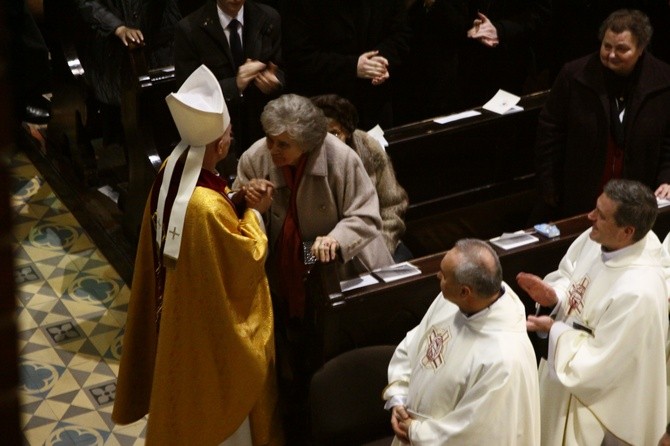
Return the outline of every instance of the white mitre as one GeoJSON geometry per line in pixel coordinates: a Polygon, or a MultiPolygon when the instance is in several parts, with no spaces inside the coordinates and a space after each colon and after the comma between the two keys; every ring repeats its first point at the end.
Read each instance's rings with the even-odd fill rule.
{"type": "Polygon", "coordinates": [[[219,82],[213,74],[205,65],[201,65],[187,79],[176,93],[172,93],[166,97],[166,101],[181,138],[180,142],[171,153],[166,162],[157,202],[156,219],[156,242],[160,248],[164,242],[163,255],[176,261],[179,255],[185,215],[187,207],[197,182],[201,170],[206,145],[213,142],[222,136],[230,123],[230,117],[219,82]],[[177,161],[187,152],[184,167],[174,201],[169,215],[164,215],[169,187],[173,180],[173,174],[177,161]]]}

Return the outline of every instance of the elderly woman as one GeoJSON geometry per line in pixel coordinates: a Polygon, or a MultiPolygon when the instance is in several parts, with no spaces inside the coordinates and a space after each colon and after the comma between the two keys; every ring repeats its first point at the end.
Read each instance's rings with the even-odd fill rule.
{"type": "Polygon", "coordinates": [[[272,292],[278,300],[279,311],[289,318],[302,318],[304,313],[305,295],[302,281],[305,270],[304,244],[312,243],[311,253],[322,262],[332,261],[339,257],[343,261],[342,278],[394,263],[392,257],[384,241],[378,198],[372,183],[356,153],[334,136],[327,133],[327,121],[322,111],[308,99],[297,95],[285,95],[268,103],[261,116],[261,122],[267,137],[256,142],[240,157],[235,188],[246,187],[249,197],[256,193],[273,194],[273,201],[265,221],[268,226],[270,251],[267,268],[272,292]]]}
{"type": "Polygon", "coordinates": [[[377,191],[382,222],[382,232],[387,247],[397,261],[406,260],[412,256],[408,249],[399,242],[405,230],[405,224],[403,218],[408,205],[408,198],[406,192],[397,182],[391,160],[379,142],[362,130],[357,129],[358,119],[358,114],[354,105],[348,100],[339,96],[330,94],[312,97],[312,102],[324,112],[328,122],[327,127],[328,131],[350,147],[359,155],[367,172],[377,191]]]}

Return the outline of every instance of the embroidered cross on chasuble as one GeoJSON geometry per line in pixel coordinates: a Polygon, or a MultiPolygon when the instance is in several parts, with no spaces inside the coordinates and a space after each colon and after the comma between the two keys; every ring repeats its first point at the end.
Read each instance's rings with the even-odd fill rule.
{"type": "Polygon", "coordinates": [[[572,283],[569,289],[568,294],[568,309],[567,314],[570,315],[574,312],[580,315],[584,305],[584,296],[588,287],[590,280],[588,276],[584,276],[580,281],[572,283]]]}
{"type": "Polygon", "coordinates": [[[439,330],[433,327],[428,336],[428,342],[426,348],[426,352],[421,362],[422,365],[426,368],[438,369],[444,362],[444,351],[451,336],[448,327],[444,330],[439,330]]]}

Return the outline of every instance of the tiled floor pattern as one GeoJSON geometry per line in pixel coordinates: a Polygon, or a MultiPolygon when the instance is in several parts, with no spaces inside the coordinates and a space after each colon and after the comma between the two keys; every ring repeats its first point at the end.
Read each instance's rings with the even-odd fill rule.
{"type": "Polygon", "coordinates": [[[17,297],[18,339],[20,375],[21,421],[26,445],[96,445],[107,446],[144,444],[145,419],[128,426],[115,426],[111,419],[123,332],[129,295],[129,289],[30,162],[22,153],[12,155],[12,206],[14,210],[15,274],[18,292],[17,297]]]}

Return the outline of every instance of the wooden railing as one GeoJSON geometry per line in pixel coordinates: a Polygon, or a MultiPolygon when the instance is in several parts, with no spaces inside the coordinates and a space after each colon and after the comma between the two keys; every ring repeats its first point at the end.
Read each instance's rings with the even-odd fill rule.
{"type": "MultiPolygon", "coordinates": [[[[444,251],[416,259],[410,262],[420,268],[421,274],[389,283],[381,283],[345,292],[341,291],[336,264],[315,264],[305,279],[312,310],[309,323],[314,325],[315,337],[313,348],[314,363],[319,364],[353,348],[371,345],[395,344],[403,339],[406,333],[419,323],[431,303],[440,291],[439,283],[436,277],[444,251]]],[[[534,311],[534,301],[516,286],[515,277],[521,270],[543,276],[556,269],[571,243],[591,224],[585,214],[556,222],[561,232],[559,237],[549,239],[538,235],[539,242],[505,251],[494,246],[499,255],[503,270],[503,279],[520,295],[528,313],[534,311]]],[[[662,241],[670,230],[670,209],[662,208],[654,227],[654,231],[662,241]]],[[[536,336],[531,336],[537,354],[541,356],[547,345],[536,336]]]]}

